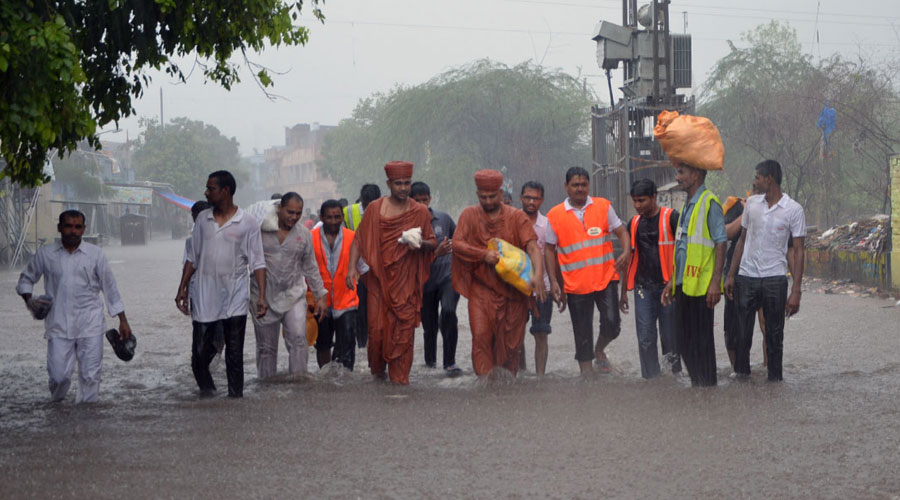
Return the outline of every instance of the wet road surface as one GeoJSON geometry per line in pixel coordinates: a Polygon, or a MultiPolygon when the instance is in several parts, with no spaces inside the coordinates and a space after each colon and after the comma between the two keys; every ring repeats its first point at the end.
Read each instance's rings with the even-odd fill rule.
{"type": "MultiPolygon", "coordinates": [[[[32,320],[13,289],[19,273],[1,272],[0,383],[0,498],[170,497],[319,498],[900,498],[900,310],[890,301],[806,292],[799,315],[785,323],[785,383],[767,384],[758,335],[754,340],[753,375],[749,383],[731,380],[721,335],[721,304],[717,312],[718,388],[692,389],[687,378],[669,375],[647,382],[640,378],[633,315],[623,316],[622,333],[607,350],[615,373],[587,381],[578,376],[568,312],[554,314],[547,377],[536,379],[530,358],[527,371],[514,381],[479,384],[471,369],[471,339],[462,299],[457,361],[466,373],[455,380],[424,366],[419,333],[410,387],[398,387],[370,380],[363,350],[357,351],[357,369],[352,373],[330,368],[319,372],[312,350],[308,375],[256,381],[254,332],[249,324],[245,349],[245,397],[241,401],[224,398],[224,365],[215,368],[220,397],[199,401],[189,365],[190,323],[174,306],[183,242],[155,240],[148,247],[105,247],[139,342],[136,359],[125,365],[106,347],[99,405],[74,406],[74,387],[65,403],[48,404],[42,323],[32,320]]],[[[281,345],[279,368],[285,370],[287,360],[281,345]]],[[[525,334],[530,357],[534,342],[525,334]]]]}

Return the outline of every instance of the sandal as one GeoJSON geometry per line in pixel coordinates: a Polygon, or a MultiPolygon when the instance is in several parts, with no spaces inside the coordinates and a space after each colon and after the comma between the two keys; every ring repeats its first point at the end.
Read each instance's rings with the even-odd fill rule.
{"type": "Polygon", "coordinates": [[[598,357],[594,360],[594,366],[596,371],[603,374],[607,374],[611,373],[611,366],[605,354],[601,353],[603,357],[602,358],[598,357]]]}

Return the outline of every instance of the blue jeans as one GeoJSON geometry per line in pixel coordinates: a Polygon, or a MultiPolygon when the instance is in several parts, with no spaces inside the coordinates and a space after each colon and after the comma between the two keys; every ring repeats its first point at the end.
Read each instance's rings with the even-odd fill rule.
{"type": "Polygon", "coordinates": [[[681,363],[675,348],[674,323],[674,303],[663,306],[660,301],[664,285],[652,286],[636,285],[634,292],[634,296],[636,328],[642,377],[650,379],[660,375],[660,367],[658,359],[657,340],[657,333],[659,333],[663,354],[667,362],[671,367],[673,372],[681,372],[681,363]],[[657,322],[660,327],[657,331],[657,322]]]}

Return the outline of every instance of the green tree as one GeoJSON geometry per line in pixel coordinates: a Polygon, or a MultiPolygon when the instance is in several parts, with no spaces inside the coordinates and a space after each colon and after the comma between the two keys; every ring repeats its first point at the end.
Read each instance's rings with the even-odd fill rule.
{"type": "Polygon", "coordinates": [[[542,181],[547,189],[547,199],[563,197],[563,173],[572,165],[586,166],[590,161],[590,107],[595,98],[576,77],[527,63],[511,67],[487,60],[480,61],[448,71],[419,86],[402,87],[361,100],[350,118],[342,121],[326,138],[323,151],[325,171],[338,181],[344,195],[354,200],[362,183],[369,182],[382,184],[384,163],[391,160],[407,160],[416,163],[415,178],[429,183],[444,209],[461,207],[475,202],[472,174],[480,168],[504,168],[516,191],[528,180],[542,181]]]}
{"type": "Polygon", "coordinates": [[[140,139],[132,159],[137,177],[142,180],[170,183],[180,195],[195,199],[202,199],[208,174],[217,170],[229,170],[238,180],[239,185],[247,177],[239,152],[239,145],[235,138],[228,138],[222,135],[216,127],[184,118],[176,118],[163,127],[154,121],[143,120],[142,124],[146,127],[140,139]]]}
{"type": "MultiPolygon", "coordinates": [[[[206,0],[178,1],[170,0],[5,0],[0,4],[0,154],[8,164],[1,174],[25,185],[34,185],[44,181],[42,169],[48,151],[56,150],[61,157],[74,150],[79,140],[86,139],[90,146],[100,149],[96,128],[133,114],[132,99],[140,97],[150,80],[148,70],[160,69],[183,82],[186,77],[172,58],[194,54],[205,78],[228,89],[239,80],[241,67],[247,66],[264,89],[273,83],[265,68],[251,62],[246,51],[259,51],[268,46],[301,45],[308,41],[308,28],[296,24],[304,0],[244,0],[229,2],[206,0]],[[235,63],[233,55],[242,56],[244,64],[235,63]]],[[[310,0],[315,18],[324,19],[317,0],[310,0]]]]}
{"type": "Polygon", "coordinates": [[[767,157],[779,161],[784,168],[783,188],[804,206],[812,223],[826,225],[843,222],[846,218],[886,210],[888,177],[886,155],[900,143],[900,119],[898,113],[897,72],[894,64],[873,64],[862,56],[853,62],[835,54],[817,61],[803,52],[794,29],[774,21],[743,35],[745,47],[739,48],[732,43],[729,54],[717,62],[704,86],[699,112],[713,120],[721,130],[726,149],[725,175],[711,178],[714,187],[725,193],[742,193],[750,188],[755,164],[767,157]],[[819,114],[827,104],[835,108],[837,127],[824,145],[822,130],[816,126],[819,114]]]}
{"type": "Polygon", "coordinates": [[[77,200],[88,201],[98,201],[104,193],[104,185],[101,179],[101,172],[96,160],[103,155],[96,153],[86,152],[78,150],[53,163],[55,181],[69,186],[71,193],[77,200]]]}

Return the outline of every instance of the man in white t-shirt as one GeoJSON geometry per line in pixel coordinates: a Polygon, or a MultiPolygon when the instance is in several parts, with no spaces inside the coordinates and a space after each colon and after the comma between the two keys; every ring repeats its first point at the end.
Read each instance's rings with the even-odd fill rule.
{"type": "Polygon", "coordinates": [[[242,397],[243,381],[243,348],[249,303],[249,271],[252,271],[259,291],[255,312],[259,318],[267,313],[265,264],[259,221],[232,203],[236,185],[234,178],[227,170],[210,173],[205,194],[212,208],[199,213],[192,232],[191,252],[187,257],[175,302],[179,310],[186,315],[191,314],[193,322],[192,369],[202,396],[211,396],[215,391],[215,386],[208,366],[217,352],[213,340],[220,330],[224,335],[226,368],[229,397],[242,397]],[[189,310],[189,284],[196,271],[196,279],[191,286],[193,311],[189,310]]]}
{"type": "Polygon", "coordinates": [[[750,374],[749,356],[756,312],[762,307],[765,319],[765,341],[768,354],[768,380],[782,381],[783,331],[785,318],[799,311],[804,260],[804,240],[807,232],[803,208],[786,194],[781,191],[782,169],[777,161],[767,160],[757,164],[754,185],[757,192],[764,193],[752,196],[747,200],[741,224],[742,228],[725,286],[726,294],[735,301],[738,319],[738,333],[734,369],[738,378],[748,378],[750,374]],[[793,282],[789,296],[787,289],[788,256],[793,259],[791,266],[793,282]],[[788,253],[788,240],[793,237],[793,252],[788,253]]]}

